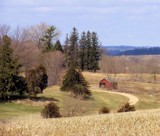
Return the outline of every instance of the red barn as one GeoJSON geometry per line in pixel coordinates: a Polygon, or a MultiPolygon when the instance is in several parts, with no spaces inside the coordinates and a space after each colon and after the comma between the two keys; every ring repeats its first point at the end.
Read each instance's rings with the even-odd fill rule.
{"type": "Polygon", "coordinates": [[[99,87],[101,88],[102,87],[108,89],[117,89],[117,83],[115,82],[110,82],[106,79],[105,78],[103,79],[99,82],[99,87]]]}

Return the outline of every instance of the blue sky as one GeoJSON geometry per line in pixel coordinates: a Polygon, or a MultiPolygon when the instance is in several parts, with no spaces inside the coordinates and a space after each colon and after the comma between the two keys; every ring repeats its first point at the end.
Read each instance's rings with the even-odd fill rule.
{"type": "Polygon", "coordinates": [[[63,42],[65,38],[66,33],[70,33],[73,27],[76,27],[80,34],[83,30],[97,31],[99,38],[103,45],[123,45],[146,46],[160,46],[160,0],[0,0],[0,24],[7,24],[13,27],[18,26],[26,26],[38,24],[44,22],[47,24],[56,26],[60,30],[61,34],[61,41],[63,42]]]}

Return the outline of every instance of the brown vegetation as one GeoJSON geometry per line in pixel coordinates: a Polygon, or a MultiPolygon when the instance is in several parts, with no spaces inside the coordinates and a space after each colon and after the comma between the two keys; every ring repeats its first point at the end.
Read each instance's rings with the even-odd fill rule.
{"type": "Polygon", "coordinates": [[[62,67],[62,65],[64,62],[64,57],[62,53],[58,51],[54,51],[54,52],[43,53],[41,59],[42,57],[41,62],[46,68],[48,77],[48,86],[55,85],[59,79],[60,72],[62,67]]]}

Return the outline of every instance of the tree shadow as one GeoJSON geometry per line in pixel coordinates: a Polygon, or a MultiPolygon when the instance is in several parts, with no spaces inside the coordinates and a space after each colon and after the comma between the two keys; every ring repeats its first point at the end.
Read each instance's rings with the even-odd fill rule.
{"type": "Polygon", "coordinates": [[[37,101],[45,102],[46,101],[59,101],[59,100],[54,98],[50,98],[42,96],[43,97],[30,97],[30,100],[38,102],[37,101]]]}
{"type": "Polygon", "coordinates": [[[14,95],[9,98],[11,99],[7,99],[1,100],[0,98],[0,103],[6,103],[7,102],[12,103],[13,101],[20,100],[25,100],[29,99],[35,102],[40,102],[51,101],[49,102],[54,101],[59,101],[59,100],[54,98],[50,98],[43,96],[39,97],[41,96],[37,97],[29,96],[31,97],[29,97],[25,95],[23,96],[18,96],[14,95]]]}

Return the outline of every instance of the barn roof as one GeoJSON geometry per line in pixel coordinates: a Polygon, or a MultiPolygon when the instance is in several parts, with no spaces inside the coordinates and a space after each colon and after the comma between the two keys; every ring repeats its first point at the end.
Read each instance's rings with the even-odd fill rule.
{"type": "Polygon", "coordinates": [[[113,81],[109,78],[103,78],[102,81],[101,79],[99,83],[104,80],[105,80],[111,83],[111,82],[115,82],[113,81]]]}

